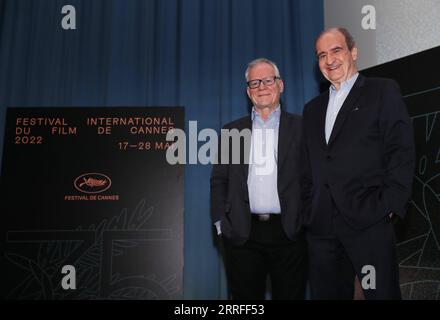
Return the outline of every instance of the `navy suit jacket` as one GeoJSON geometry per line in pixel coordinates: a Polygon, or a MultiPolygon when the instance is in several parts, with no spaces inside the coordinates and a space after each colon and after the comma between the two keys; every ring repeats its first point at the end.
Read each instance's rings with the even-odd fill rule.
{"type": "Polygon", "coordinates": [[[407,202],[410,198],[415,161],[415,151],[412,124],[397,83],[391,79],[369,78],[359,75],[337,116],[328,144],[325,139],[325,121],[329,95],[328,90],[306,104],[303,114],[304,141],[305,155],[309,164],[305,175],[308,203],[308,214],[304,223],[312,230],[325,228],[324,224],[330,223],[324,214],[335,204],[338,210],[353,228],[360,229],[368,227],[392,212],[403,218],[407,202]]]}

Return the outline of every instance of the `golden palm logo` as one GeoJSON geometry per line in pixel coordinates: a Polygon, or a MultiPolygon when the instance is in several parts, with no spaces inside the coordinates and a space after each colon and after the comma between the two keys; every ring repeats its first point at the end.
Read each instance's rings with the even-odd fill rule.
{"type": "Polygon", "coordinates": [[[81,186],[86,185],[90,187],[104,186],[107,182],[107,180],[105,179],[97,180],[99,179],[87,178],[83,178],[84,182],[80,183],[79,186],[79,187],[83,187],[81,186]]]}
{"type": "Polygon", "coordinates": [[[94,193],[101,193],[109,189],[111,185],[111,179],[107,176],[103,174],[99,173],[87,173],[81,175],[75,179],[74,184],[75,188],[79,191],[83,193],[93,194],[94,193]]]}

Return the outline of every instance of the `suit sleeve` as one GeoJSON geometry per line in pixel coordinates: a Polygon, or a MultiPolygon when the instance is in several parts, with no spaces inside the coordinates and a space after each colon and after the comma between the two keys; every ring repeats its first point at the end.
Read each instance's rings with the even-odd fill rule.
{"type": "Polygon", "coordinates": [[[384,87],[382,97],[383,104],[380,119],[380,126],[383,137],[383,158],[385,165],[385,174],[383,194],[383,198],[387,214],[392,212],[403,218],[406,213],[406,204],[410,198],[415,164],[415,149],[412,123],[401,95],[399,87],[396,82],[390,80],[384,87]]]}
{"type": "Polygon", "coordinates": [[[216,222],[221,220],[221,216],[225,209],[225,205],[227,194],[228,183],[229,181],[228,164],[222,163],[221,149],[221,133],[218,139],[218,149],[216,157],[217,160],[212,169],[210,183],[211,207],[211,213],[212,223],[216,223],[216,222]]]}

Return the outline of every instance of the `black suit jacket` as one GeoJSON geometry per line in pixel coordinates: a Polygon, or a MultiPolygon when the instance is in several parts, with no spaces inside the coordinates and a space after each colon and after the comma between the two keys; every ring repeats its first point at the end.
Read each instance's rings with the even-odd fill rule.
{"type": "Polygon", "coordinates": [[[356,229],[361,229],[373,224],[392,212],[402,217],[406,214],[405,208],[410,196],[415,162],[415,151],[412,125],[397,83],[391,79],[369,78],[359,75],[337,116],[328,144],[325,140],[325,121],[329,95],[327,91],[306,104],[303,115],[303,123],[306,155],[309,163],[307,178],[309,189],[310,210],[305,222],[311,229],[324,228],[323,223],[328,223],[323,214],[332,207],[331,199],[350,225],[356,229]]]}
{"type": "MultiPolygon", "coordinates": [[[[251,217],[247,182],[248,176],[248,165],[243,160],[249,158],[249,150],[244,150],[244,142],[240,147],[240,164],[232,164],[231,151],[229,158],[229,164],[215,164],[212,169],[211,180],[211,215],[213,223],[221,220],[222,235],[235,244],[242,244],[248,239],[251,225],[251,217]]],[[[302,224],[300,210],[301,201],[300,186],[300,171],[301,133],[302,133],[300,116],[290,114],[281,110],[278,140],[278,163],[277,182],[281,211],[281,218],[285,233],[292,240],[299,236],[302,224]]],[[[240,131],[244,129],[253,129],[250,115],[224,125],[223,129],[236,129],[240,131]]]]}

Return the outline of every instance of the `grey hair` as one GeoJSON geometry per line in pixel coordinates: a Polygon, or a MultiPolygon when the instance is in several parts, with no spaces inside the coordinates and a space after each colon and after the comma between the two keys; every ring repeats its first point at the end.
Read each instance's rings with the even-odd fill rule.
{"type": "Polygon", "coordinates": [[[269,65],[272,66],[275,72],[275,76],[279,78],[280,78],[280,73],[278,68],[276,64],[272,61],[268,59],[264,58],[257,58],[249,63],[247,68],[245,72],[245,77],[247,82],[248,81],[250,80],[248,78],[250,69],[260,64],[264,63],[269,65]]]}
{"type": "Polygon", "coordinates": [[[330,28],[325,30],[319,34],[319,35],[316,39],[315,44],[321,37],[321,36],[330,31],[337,31],[341,33],[344,36],[346,44],[350,52],[356,45],[354,38],[353,37],[347,29],[342,27],[333,27],[335,28],[330,28]]]}

